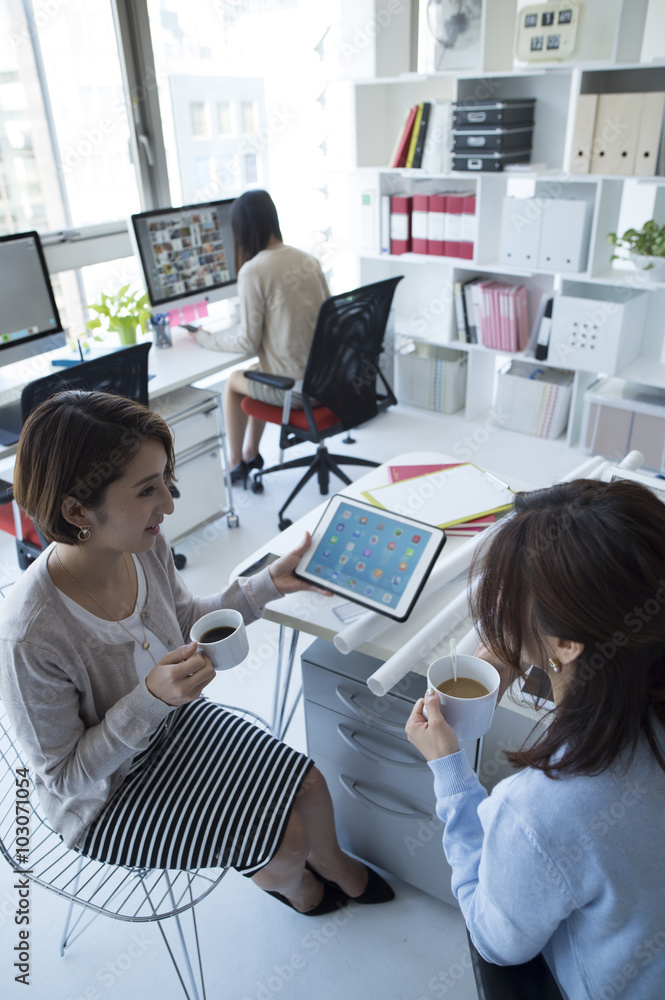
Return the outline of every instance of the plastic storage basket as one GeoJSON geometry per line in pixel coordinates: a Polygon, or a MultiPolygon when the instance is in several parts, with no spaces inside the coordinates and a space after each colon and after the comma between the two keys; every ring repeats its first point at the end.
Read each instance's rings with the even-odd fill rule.
{"type": "Polygon", "coordinates": [[[400,402],[448,414],[458,410],[465,405],[466,390],[467,355],[463,352],[426,343],[415,343],[396,356],[397,396],[400,402]]]}
{"type": "Polygon", "coordinates": [[[554,368],[547,368],[534,363],[515,360],[508,363],[498,374],[495,407],[503,428],[545,438],[556,438],[566,429],[572,393],[573,372],[554,368]]]}

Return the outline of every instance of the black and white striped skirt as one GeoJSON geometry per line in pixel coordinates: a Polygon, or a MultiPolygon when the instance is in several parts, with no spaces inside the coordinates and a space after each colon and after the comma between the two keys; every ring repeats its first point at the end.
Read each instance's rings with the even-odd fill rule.
{"type": "Polygon", "coordinates": [[[150,746],[135,758],[125,780],[88,829],[80,849],[87,856],[115,864],[160,869],[187,870],[202,867],[232,867],[249,877],[269,862],[279,848],[296,795],[313,761],[258,727],[202,697],[173,711],[168,718],[168,729],[161,726],[151,739],[150,746]]]}

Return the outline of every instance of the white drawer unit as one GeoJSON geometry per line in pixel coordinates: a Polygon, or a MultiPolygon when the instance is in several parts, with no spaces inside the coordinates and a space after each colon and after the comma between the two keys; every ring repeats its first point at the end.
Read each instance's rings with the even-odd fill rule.
{"type": "MultiPolygon", "coordinates": [[[[366,679],[377,669],[380,661],[356,651],[344,657],[330,642],[317,638],[301,657],[308,752],[326,778],[334,805],[338,840],[344,849],[398,877],[450,905],[458,906],[451,890],[451,872],[442,848],[443,824],[436,814],[432,772],[418,751],[408,742],[404,728],[415,701],[426,692],[426,677],[410,672],[389,695],[378,697],[367,688],[366,679]]],[[[484,741],[464,743],[460,746],[476,769],[481,783],[488,791],[502,778],[514,772],[503,755],[503,749],[515,749],[526,741],[536,721],[532,710],[515,711],[500,705],[484,741]]]]}
{"type": "MultiPolygon", "coordinates": [[[[356,652],[343,657],[330,642],[316,640],[303,655],[302,666],[308,751],[327,780],[335,810],[337,834],[343,848],[453,906],[457,906],[450,887],[451,873],[442,849],[443,824],[436,816],[432,774],[425,760],[408,741],[403,728],[416,699],[426,691],[426,677],[411,673],[399,684],[399,690],[384,697],[373,696],[364,681],[379,666],[378,660],[356,652]]],[[[473,763],[476,743],[462,745],[473,763]]]]}
{"type": "Polygon", "coordinates": [[[167,534],[171,543],[175,544],[189,534],[213,520],[225,516],[229,527],[238,526],[238,518],[234,511],[225,452],[225,433],[219,393],[187,386],[155,400],[151,407],[164,418],[173,432],[176,458],[175,509],[167,524],[167,534]]]}

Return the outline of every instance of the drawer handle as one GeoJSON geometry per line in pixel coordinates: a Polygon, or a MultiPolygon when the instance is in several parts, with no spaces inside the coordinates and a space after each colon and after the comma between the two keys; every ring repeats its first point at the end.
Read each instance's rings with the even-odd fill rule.
{"type": "Polygon", "coordinates": [[[396,723],[383,718],[379,715],[371,712],[364,708],[356,702],[356,697],[353,693],[349,693],[337,685],[336,692],[338,697],[347,708],[355,714],[375,725],[402,734],[404,733],[404,724],[396,723]]]}
{"type": "Polygon", "coordinates": [[[382,812],[391,817],[398,817],[404,819],[420,819],[428,822],[432,820],[432,815],[417,809],[411,808],[404,810],[391,809],[376,802],[368,795],[361,792],[356,782],[348,778],[344,775],[340,774],[339,779],[345,789],[352,797],[357,799],[368,807],[382,812]]]}
{"type": "MultiPolygon", "coordinates": [[[[387,756],[378,753],[366,747],[355,738],[355,731],[344,725],[338,724],[338,730],[339,734],[352,749],[362,754],[371,760],[380,764],[389,766],[423,770],[424,768],[424,762],[422,758],[416,758],[415,755],[411,761],[399,761],[387,756]]],[[[408,749],[408,745],[405,745],[405,749],[408,749]]]]}

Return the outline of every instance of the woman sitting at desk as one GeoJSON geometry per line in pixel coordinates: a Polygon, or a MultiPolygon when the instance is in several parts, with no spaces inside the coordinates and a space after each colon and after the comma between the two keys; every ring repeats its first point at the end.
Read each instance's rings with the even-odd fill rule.
{"type": "Polygon", "coordinates": [[[235,581],[224,592],[193,599],[175,570],[170,549],[159,526],[174,507],[168,487],[173,477],[174,453],[169,428],[159,416],[137,403],[104,393],[65,391],[42,403],[27,418],[19,441],[14,480],[15,498],[52,543],[16,583],[0,607],[0,693],[34,776],[42,806],[53,829],[85,855],[118,864],[150,868],[234,867],[298,911],[312,915],[329,912],[353,898],[364,904],[392,899],[392,890],[379,876],[342,852],[336,840],[331,800],[324,779],[307,757],[200,695],[216,674],[209,660],[188,640],[192,624],[205,613],[223,607],[237,609],[248,623],[260,617],[265,604],[286,593],[313,588],[292,576],[294,567],[310,540],[254,577],[235,581]]]}
{"type": "Polygon", "coordinates": [[[665,506],[645,487],[625,481],[608,483],[580,480],[516,496],[515,511],[489,540],[471,609],[488,658],[503,674],[503,689],[532,663],[549,673],[556,709],[537,741],[505,756],[523,770],[498,784],[488,798],[439,710],[437,694],[426,694],[429,722],[423,716],[420,698],[407,724],[408,737],[426,757],[434,774],[438,816],[446,822],[442,843],[452,870],[452,886],[475,946],[487,961],[500,965],[522,964],[541,952],[568,1000],[601,999],[623,996],[651,1000],[662,997],[665,978],[665,891],[662,884],[665,826],[665,506]]]}
{"type": "MultiPolygon", "coordinates": [[[[206,347],[228,352],[243,351],[258,354],[260,371],[289,377],[298,380],[303,378],[320,306],[330,293],[319,263],[313,256],[283,243],[276,208],[269,194],[262,190],[251,190],[236,199],[231,212],[231,223],[235,244],[238,292],[240,303],[240,333],[211,333],[202,329],[194,334],[198,343],[206,347]]],[[[259,446],[265,423],[244,413],[241,406],[242,400],[247,395],[271,405],[283,406],[283,391],[246,379],[242,370],[232,372],[227,382],[224,403],[225,420],[229,444],[232,481],[246,483],[250,470],[264,467],[259,446]]],[[[291,399],[291,408],[302,409],[302,397],[295,391],[291,399]]]]}

